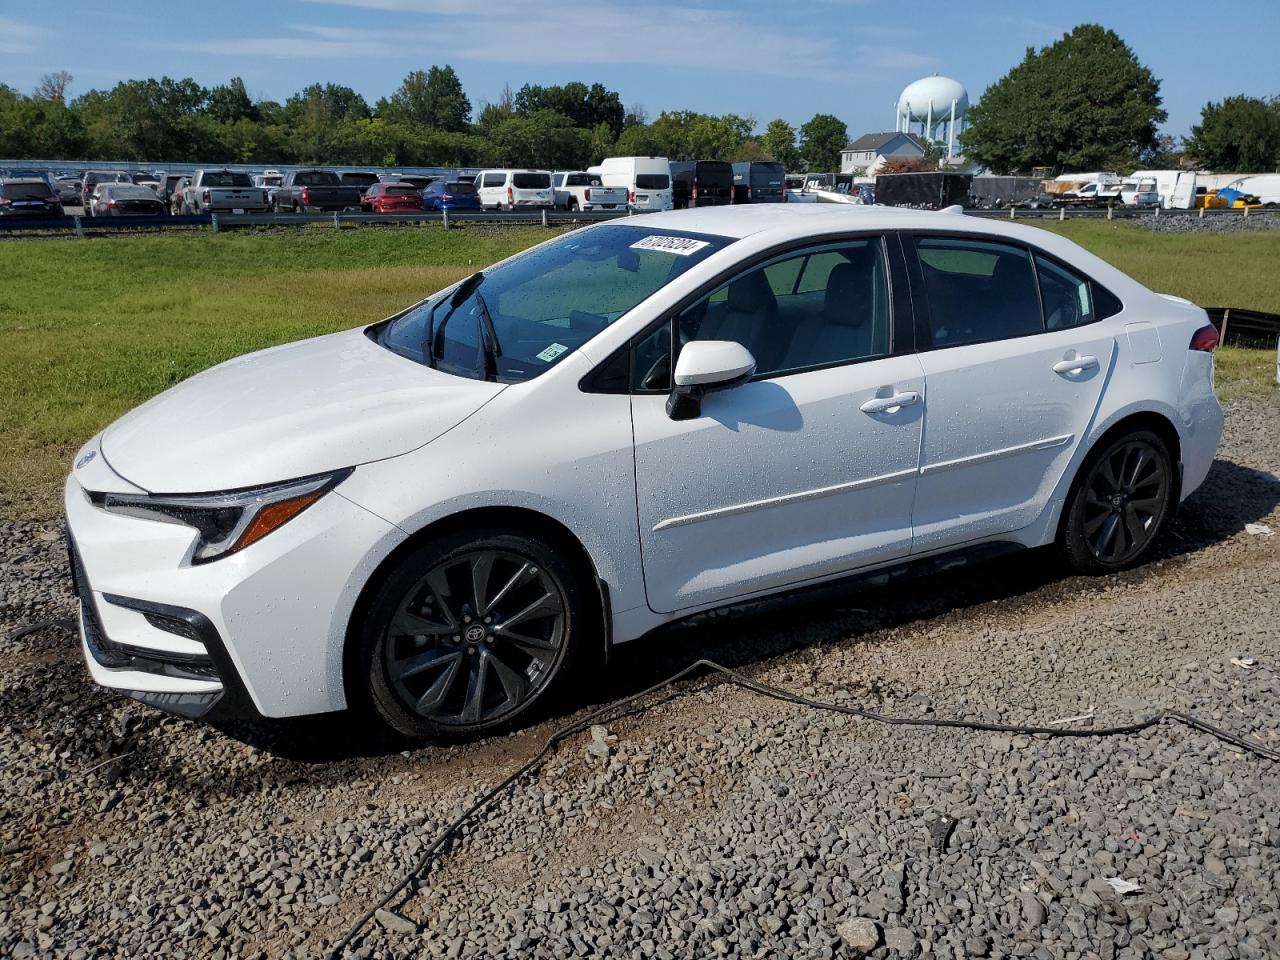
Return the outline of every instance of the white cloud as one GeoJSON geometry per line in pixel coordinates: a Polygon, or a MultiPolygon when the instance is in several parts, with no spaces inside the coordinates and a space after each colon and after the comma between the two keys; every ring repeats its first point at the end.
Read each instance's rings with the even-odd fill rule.
{"type": "Polygon", "coordinates": [[[13,54],[27,53],[35,50],[42,38],[49,32],[45,29],[7,17],[0,17],[0,53],[13,54]]]}
{"type": "Polygon", "coordinates": [[[455,59],[513,64],[626,64],[682,67],[827,80],[847,76],[847,65],[839,63],[836,43],[828,37],[755,21],[732,10],[690,7],[661,2],[628,4],[623,0],[555,0],[530,6],[527,0],[492,0],[484,5],[483,25],[473,0],[309,0],[314,3],[407,15],[388,19],[387,28],[299,26],[294,37],[216,39],[182,44],[183,49],[223,55],[254,55],[285,59],[371,58],[424,52],[435,45],[455,59]],[[594,21],[614,22],[637,37],[637,42],[594,43],[583,39],[580,25],[594,21]]]}

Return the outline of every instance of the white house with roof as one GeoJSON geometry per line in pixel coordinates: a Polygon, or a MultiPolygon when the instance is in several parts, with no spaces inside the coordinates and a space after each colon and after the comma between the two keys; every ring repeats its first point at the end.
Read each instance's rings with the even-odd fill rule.
{"type": "Polygon", "coordinates": [[[888,158],[918,158],[924,156],[926,149],[924,141],[914,133],[898,131],[865,134],[845,147],[841,155],[841,173],[851,173],[862,169],[868,177],[874,175],[888,158]]]}

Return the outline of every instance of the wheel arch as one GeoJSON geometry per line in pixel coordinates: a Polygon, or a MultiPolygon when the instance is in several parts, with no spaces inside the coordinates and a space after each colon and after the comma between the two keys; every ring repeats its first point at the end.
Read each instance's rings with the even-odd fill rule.
{"type": "MultiPolygon", "coordinates": [[[[1124,413],[1105,426],[1089,443],[1079,462],[1068,488],[1064,504],[1070,504],[1084,478],[1090,459],[1096,450],[1117,437],[1141,429],[1147,429],[1159,436],[1168,446],[1174,464],[1173,479],[1175,487],[1171,501],[1171,511],[1175,513],[1181,497],[1181,437],[1172,419],[1164,413],[1153,409],[1141,409],[1124,413]]],[[[1061,538],[1069,511],[1065,508],[1060,511],[1056,527],[1056,538],[1061,538]]]]}
{"type": "Polygon", "coordinates": [[[588,611],[588,621],[596,621],[601,631],[598,654],[602,659],[606,657],[612,641],[612,611],[607,583],[600,578],[595,562],[579,537],[560,521],[546,514],[526,507],[506,506],[486,506],[464,510],[435,520],[405,538],[379,562],[361,587],[348,619],[343,639],[342,679],[344,696],[349,706],[366,702],[367,694],[356,680],[359,671],[355,669],[356,633],[367,612],[378,583],[409,553],[431,540],[471,528],[496,527],[506,532],[536,536],[563,555],[584,584],[584,595],[591,607],[588,611]]]}

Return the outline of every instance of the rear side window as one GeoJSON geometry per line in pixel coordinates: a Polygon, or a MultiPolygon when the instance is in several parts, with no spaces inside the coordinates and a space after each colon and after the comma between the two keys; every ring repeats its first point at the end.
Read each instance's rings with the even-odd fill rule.
{"type": "Polygon", "coordinates": [[[546,189],[551,186],[550,175],[545,173],[517,173],[512,175],[512,183],[515,188],[522,189],[546,189]]]}
{"type": "Polygon", "coordinates": [[[1035,261],[1043,307],[1046,329],[1051,330],[1072,328],[1093,322],[1096,318],[1093,305],[1090,282],[1054,262],[1037,255],[1035,261]]]}
{"type": "Polygon", "coordinates": [[[1112,292],[1095,282],[1091,282],[1095,319],[1101,320],[1106,319],[1119,313],[1124,309],[1123,304],[1112,292]]]}
{"type": "Polygon", "coordinates": [[[1044,332],[1036,276],[1029,252],[1019,247],[973,239],[936,238],[920,237],[913,242],[924,278],[929,311],[931,344],[936,347],[948,347],[1007,339],[1044,332]]]}
{"type": "Polygon", "coordinates": [[[637,174],[635,180],[636,189],[647,190],[665,190],[670,189],[670,177],[665,174],[637,174]]]}

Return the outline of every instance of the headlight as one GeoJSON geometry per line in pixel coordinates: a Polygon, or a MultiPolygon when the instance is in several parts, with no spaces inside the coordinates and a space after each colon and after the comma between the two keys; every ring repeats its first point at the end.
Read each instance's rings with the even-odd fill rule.
{"type": "Polygon", "coordinates": [[[90,494],[91,501],[109,512],[151,520],[182,524],[193,528],[200,533],[191,559],[193,564],[208,562],[238,551],[261,539],[306,509],[348,476],[351,469],[261,487],[209,494],[183,495],[134,495],[111,493],[90,494]]]}

